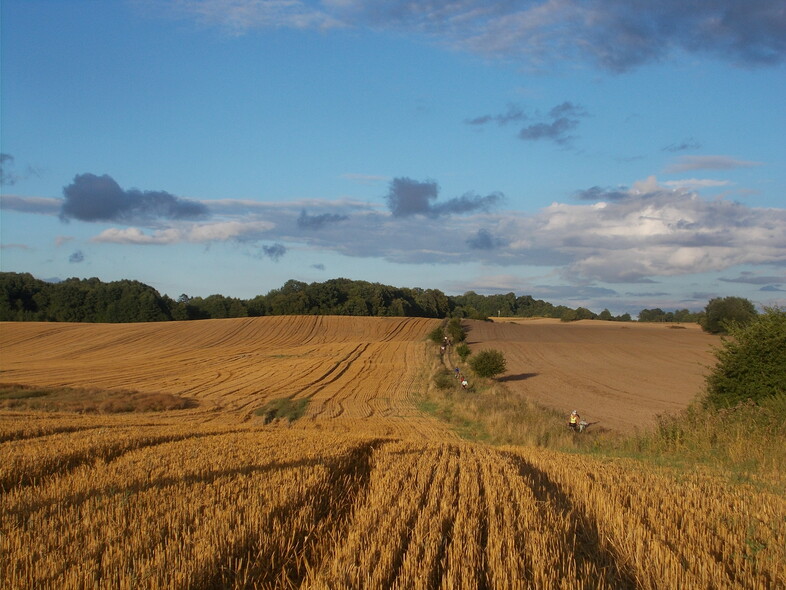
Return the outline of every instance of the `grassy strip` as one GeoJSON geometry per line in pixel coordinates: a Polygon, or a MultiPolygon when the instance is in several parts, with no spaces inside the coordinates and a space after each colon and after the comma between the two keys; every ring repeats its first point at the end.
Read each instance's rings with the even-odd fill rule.
{"type": "Polygon", "coordinates": [[[287,398],[280,398],[269,401],[263,406],[254,411],[255,415],[264,417],[264,423],[266,424],[278,419],[285,419],[290,423],[302,417],[305,413],[310,400],[306,398],[295,399],[287,398]]]}
{"type": "Polygon", "coordinates": [[[432,373],[427,393],[419,398],[418,406],[420,410],[433,415],[453,426],[460,435],[471,440],[497,445],[531,445],[558,448],[572,448],[581,442],[577,439],[592,439],[598,436],[587,432],[578,437],[566,428],[564,417],[558,413],[541,407],[519,396],[513,394],[503,385],[493,380],[471,377],[468,389],[463,389],[457,379],[442,364],[432,366],[432,373]]]}
{"type": "Polygon", "coordinates": [[[563,451],[588,453],[597,455],[635,458],[655,465],[681,470],[690,470],[701,466],[722,473],[731,481],[762,484],[772,489],[786,490],[786,473],[781,467],[786,464],[786,395],[780,395],[757,404],[749,403],[720,411],[704,410],[697,403],[675,416],[661,417],[653,429],[633,435],[626,435],[593,427],[579,435],[566,430],[564,417],[557,412],[539,406],[511,392],[498,382],[470,377],[470,390],[463,390],[451,373],[440,363],[435,362],[431,369],[431,378],[427,393],[419,398],[419,409],[451,424],[464,438],[496,445],[518,445],[547,447],[563,451]]]}
{"type": "Polygon", "coordinates": [[[192,408],[198,405],[196,400],[167,393],[155,393],[124,390],[107,390],[58,387],[48,388],[9,383],[0,385],[0,409],[13,410],[27,410],[51,412],[102,413],[149,412],[192,408]]]}

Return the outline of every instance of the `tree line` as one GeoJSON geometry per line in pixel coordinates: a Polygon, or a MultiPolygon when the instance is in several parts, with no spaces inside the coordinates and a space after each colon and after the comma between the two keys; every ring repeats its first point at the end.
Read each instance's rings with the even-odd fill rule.
{"type": "MultiPolygon", "coordinates": [[[[176,300],[139,281],[127,280],[103,282],[96,278],[83,279],[71,278],[56,283],[39,280],[28,273],[2,272],[0,276],[0,321],[139,322],[207,319],[278,315],[336,315],[487,319],[494,316],[511,317],[547,317],[570,321],[589,319],[632,321],[628,313],[615,317],[605,308],[599,315],[583,307],[573,308],[557,305],[527,295],[517,296],[513,294],[481,295],[472,291],[456,296],[449,296],[437,289],[405,288],[343,278],[311,283],[289,280],[280,288],[247,300],[216,294],[205,297],[191,297],[183,293],[176,300]]],[[[720,326],[728,312],[725,308],[720,314],[711,314],[704,312],[642,310],[638,321],[689,322],[711,320],[709,332],[720,326]]],[[[728,305],[737,315],[756,314],[752,303],[738,298],[724,298],[735,302],[728,305]]]]}

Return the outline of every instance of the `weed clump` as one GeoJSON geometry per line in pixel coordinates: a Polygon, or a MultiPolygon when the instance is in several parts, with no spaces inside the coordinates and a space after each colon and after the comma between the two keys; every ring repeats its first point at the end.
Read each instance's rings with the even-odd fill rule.
{"type": "Polygon", "coordinates": [[[310,400],[306,398],[297,399],[285,398],[280,398],[269,401],[261,407],[255,410],[254,414],[258,416],[263,416],[265,425],[277,419],[285,419],[289,422],[296,421],[304,415],[310,400]]]}

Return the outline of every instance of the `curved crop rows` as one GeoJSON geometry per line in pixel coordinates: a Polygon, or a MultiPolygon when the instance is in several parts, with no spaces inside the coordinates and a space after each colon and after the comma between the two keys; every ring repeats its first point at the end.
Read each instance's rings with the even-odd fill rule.
{"type": "Polygon", "coordinates": [[[447,430],[437,422],[416,414],[411,403],[427,354],[423,336],[439,324],[437,320],[414,318],[358,318],[327,316],[279,316],[273,317],[144,324],[73,324],[5,323],[0,336],[3,348],[2,379],[7,382],[44,386],[129,390],[170,393],[199,400],[201,407],[191,413],[214,416],[237,412],[249,419],[253,411],[274,398],[310,399],[306,421],[331,423],[332,427],[353,429],[357,420],[363,420],[366,428],[378,428],[381,434],[445,435],[447,430]]]}
{"type": "MultiPolygon", "coordinates": [[[[672,588],[773,590],[786,587],[786,502],[784,496],[698,472],[686,474],[630,460],[616,460],[523,447],[496,448],[463,442],[441,423],[420,413],[412,401],[428,383],[424,367],[438,355],[424,340],[437,321],[396,318],[277,317],[181,323],[122,325],[3,324],[2,381],[42,386],[133,389],[168,392],[199,399],[198,409],[113,415],[0,410],[0,587],[13,589],[370,588],[414,589],[649,589],[672,588]],[[293,422],[278,420],[267,424],[252,411],[266,401],[283,397],[310,400],[305,416],[293,422]]],[[[539,350],[565,382],[583,379],[554,361],[574,346],[579,364],[590,362],[574,331],[544,330],[539,350]]],[[[523,358],[536,359],[516,326],[504,327],[498,342],[512,351],[518,337],[523,358]]],[[[682,357],[704,354],[686,332],[674,330],[663,336],[670,346],[682,341],[682,357]]],[[[469,341],[492,341],[486,324],[474,324],[469,341]]],[[[607,365],[624,362],[609,356],[619,343],[612,339],[599,355],[607,365]]],[[[662,336],[656,332],[639,347],[652,346],[662,336]]]]}

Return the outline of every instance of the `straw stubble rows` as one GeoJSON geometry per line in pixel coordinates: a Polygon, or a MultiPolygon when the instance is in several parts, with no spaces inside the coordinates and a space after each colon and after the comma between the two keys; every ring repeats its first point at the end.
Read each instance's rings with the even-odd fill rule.
{"type": "Polygon", "coordinates": [[[782,496],[749,486],[731,484],[710,474],[673,472],[628,460],[601,459],[534,448],[497,448],[464,442],[414,407],[412,398],[423,384],[422,367],[432,353],[423,340],[433,323],[419,320],[318,320],[290,317],[292,336],[282,321],[264,319],[200,325],[188,340],[166,327],[151,336],[143,326],[128,326],[129,342],[102,325],[93,329],[100,348],[64,338],[70,328],[19,336],[13,347],[43,352],[26,364],[4,362],[3,368],[36,384],[64,384],[66,373],[88,382],[91,372],[103,387],[151,383],[159,374],[161,390],[186,384],[204,404],[200,408],[154,414],[103,416],[4,412],[0,417],[0,587],[9,588],[616,588],[777,588],[786,586],[786,505],[782,496]],[[288,393],[313,399],[306,416],[294,423],[276,422],[266,425],[248,413],[256,398],[266,399],[288,370],[294,383],[288,393]],[[252,387],[239,368],[226,370],[238,383],[209,382],[203,347],[223,350],[228,359],[243,354],[266,358],[266,384],[252,387]],[[96,350],[114,349],[115,356],[132,342],[141,347],[131,358],[169,356],[170,374],[116,361],[114,373],[96,350]],[[81,374],[57,355],[83,359],[81,374]],[[294,353],[305,345],[321,362],[294,353]],[[262,347],[264,333],[278,352],[262,347]]]}

